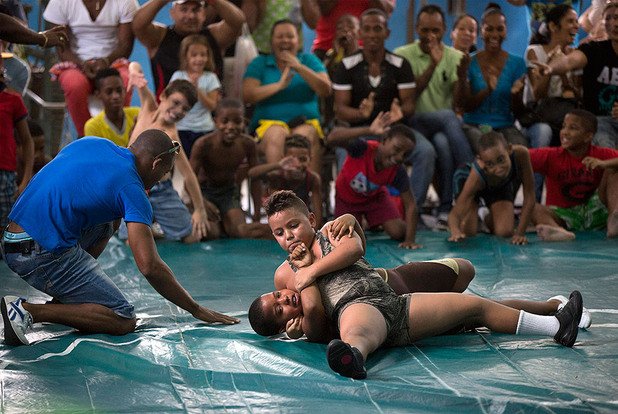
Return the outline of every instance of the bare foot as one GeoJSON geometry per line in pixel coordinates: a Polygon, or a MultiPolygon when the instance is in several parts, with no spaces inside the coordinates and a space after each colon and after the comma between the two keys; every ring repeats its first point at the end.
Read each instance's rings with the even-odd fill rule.
{"type": "Polygon", "coordinates": [[[617,237],[618,235],[618,211],[614,211],[609,215],[607,223],[607,237],[610,238],[617,237]]]}
{"type": "Polygon", "coordinates": [[[537,234],[541,240],[548,241],[560,241],[575,240],[575,234],[561,227],[548,225],[544,224],[540,224],[536,226],[537,234]]]}

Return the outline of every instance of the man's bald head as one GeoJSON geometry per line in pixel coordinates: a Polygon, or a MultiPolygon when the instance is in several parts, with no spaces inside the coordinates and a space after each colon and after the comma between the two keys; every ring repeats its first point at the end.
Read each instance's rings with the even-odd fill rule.
{"type": "Polygon", "coordinates": [[[145,156],[147,155],[153,158],[158,155],[168,151],[173,147],[173,143],[170,137],[166,133],[161,130],[155,129],[148,129],[141,132],[129,148],[134,152],[136,156],[145,156]]]}

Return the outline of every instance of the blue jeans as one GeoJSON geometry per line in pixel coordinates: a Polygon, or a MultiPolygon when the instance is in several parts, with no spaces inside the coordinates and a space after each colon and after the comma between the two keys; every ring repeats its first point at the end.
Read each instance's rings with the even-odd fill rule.
{"type": "Polygon", "coordinates": [[[410,183],[413,195],[414,195],[417,207],[419,213],[426,199],[428,189],[434,175],[436,158],[437,158],[436,151],[430,142],[418,131],[414,130],[414,134],[416,139],[416,145],[411,155],[406,161],[412,165],[412,172],[410,176],[410,183]]]}
{"type": "Polygon", "coordinates": [[[452,204],[452,180],[455,169],[473,161],[474,155],[467,138],[463,131],[461,121],[452,110],[446,109],[433,112],[417,114],[412,117],[410,121],[411,126],[417,130],[432,142],[437,155],[440,202],[439,212],[449,212],[452,204]]]}
{"type": "Polygon", "coordinates": [[[598,124],[597,131],[593,139],[593,144],[598,146],[617,149],[618,147],[618,119],[613,118],[610,116],[597,116],[598,124]]]}
{"type": "MultiPolygon", "coordinates": [[[[550,146],[553,137],[553,133],[550,125],[546,123],[535,123],[526,129],[526,135],[530,143],[530,148],[541,148],[550,146]]],[[[535,187],[535,193],[536,201],[540,202],[541,200],[544,181],[544,176],[539,173],[534,173],[535,187]]]]}
{"type": "MultiPolygon", "coordinates": [[[[91,256],[86,250],[105,238],[109,239],[113,231],[112,223],[105,223],[85,230],[82,234],[79,244],[59,253],[52,253],[35,242],[33,251],[28,254],[20,253],[5,253],[5,260],[10,269],[16,273],[28,284],[45,293],[64,304],[96,303],[111,309],[119,316],[129,319],[135,318],[134,307],[127,300],[110,278],[106,275],[98,261],[91,256]]],[[[10,240],[5,232],[2,242],[3,248],[10,240]]],[[[26,233],[17,233],[23,237],[26,233]]]]}
{"type": "MultiPolygon", "coordinates": [[[[179,195],[173,187],[171,179],[156,183],[149,192],[149,197],[152,207],[154,220],[159,223],[164,234],[165,240],[179,241],[192,233],[192,226],[191,215],[188,209],[181,200],[179,195]]],[[[118,231],[118,237],[122,240],[128,239],[128,232],[126,224],[123,220],[118,231]]]]}

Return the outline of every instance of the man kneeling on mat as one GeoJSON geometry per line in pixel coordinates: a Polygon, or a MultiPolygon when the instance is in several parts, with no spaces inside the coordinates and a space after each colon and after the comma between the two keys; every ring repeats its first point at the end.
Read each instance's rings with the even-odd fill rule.
{"type": "Polygon", "coordinates": [[[153,217],[146,191],[172,169],[181,145],[159,130],[149,129],[142,132],[128,148],[120,147],[106,139],[86,137],[68,145],[32,180],[15,204],[9,216],[10,222],[4,232],[1,243],[7,265],[25,281],[37,289],[53,297],[52,303],[34,304],[15,296],[4,296],[0,302],[4,326],[4,342],[9,345],[30,344],[25,334],[33,322],[51,322],[71,326],[83,332],[122,335],[133,331],[137,323],[134,308],[106,274],[96,258],[102,253],[122,217],[127,223],[130,246],[138,268],[152,286],[164,297],[202,321],[228,324],[239,323],[238,319],[210,310],[197,303],[176,279],[172,271],[159,257],[150,228],[153,217]]]}
{"type": "MultiPolygon", "coordinates": [[[[575,342],[583,310],[580,292],[574,291],[565,305],[553,316],[537,315],[480,297],[458,293],[418,293],[397,295],[362,256],[364,251],[362,239],[356,232],[350,237],[335,237],[325,228],[317,232],[313,228],[313,219],[305,204],[290,191],[280,191],[271,196],[266,206],[270,227],[280,246],[290,254],[288,260],[291,270],[304,277],[303,270],[321,262],[321,275],[299,293],[289,289],[282,289],[263,295],[255,300],[249,309],[249,320],[253,329],[260,335],[271,335],[287,331],[292,338],[306,335],[310,342],[328,342],[327,357],[330,367],[341,375],[359,379],[366,377],[365,361],[369,354],[381,346],[405,346],[424,338],[440,334],[460,326],[485,326],[496,332],[518,334],[533,334],[553,336],[558,343],[571,347],[575,342]]],[[[561,300],[557,298],[547,302],[546,307],[556,310],[561,300]]],[[[541,306],[536,302],[530,302],[530,307],[541,306]]]]}

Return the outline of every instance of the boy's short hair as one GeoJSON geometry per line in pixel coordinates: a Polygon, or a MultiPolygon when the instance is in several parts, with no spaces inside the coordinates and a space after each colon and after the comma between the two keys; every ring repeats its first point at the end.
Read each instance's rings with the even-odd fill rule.
{"type": "Polygon", "coordinates": [[[594,135],[597,131],[598,125],[598,121],[596,116],[592,113],[586,110],[582,109],[573,109],[566,114],[571,115],[578,117],[581,121],[582,127],[588,132],[592,132],[594,135]]]}
{"type": "Polygon", "coordinates": [[[284,149],[284,153],[287,152],[288,148],[300,148],[310,150],[310,143],[308,139],[304,136],[299,134],[293,134],[285,138],[284,149]]]}
{"type": "Polygon", "coordinates": [[[505,146],[503,147],[508,148],[508,143],[506,139],[502,133],[495,131],[492,131],[485,133],[481,136],[477,145],[477,154],[490,148],[496,147],[500,145],[505,146]]]}
{"type": "Polygon", "coordinates": [[[416,139],[413,130],[405,125],[400,123],[392,124],[388,130],[385,135],[385,139],[394,137],[395,136],[402,136],[408,138],[414,144],[416,144],[416,139]]]}
{"type": "Polygon", "coordinates": [[[234,98],[226,97],[218,101],[218,102],[213,112],[216,114],[219,110],[231,108],[234,109],[238,109],[243,111],[244,113],[244,107],[243,103],[239,100],[234,98]]]}
{"type": "Polygon", "coordinates": [[[43,136],[44,132],[39,122],[36,121],[28,117],[27,122],[28,128],[31,136],[34,137],[39,136],[43,136]]]}
{"type": "Polygon", "coordinates": [[[282,211],[293,208],[309,217],[309,211],[306,205],[293,191],[287,190],[281,190],[273,193],[267,200],[264,207],[268,218],[275,214],[282,211]]]}
{"type": "Polygon", "coordinates": [[[99,90],[100,86],[100,82],[104,79],[110,77],[117,77],[121,78],[121,76],[118,70],[114,68],[109,67],[99,70],[95,75],[94,82],[94,86],[95,90],[99,90]]]}
{"type": "Polygon", "coordinates": [[[275,321],[268,319],[264,313],[262,303],[262,295],[253,301],[249,309],[248,314],[248,318],[251,326],[254,331],[258,334],[264,336],[270,336],[278,334],[280,328],[276,325],[275,321]]]}
{"type": "Polygon", "coordinates": [[[189,106],[193,107],[197,101],[197,90],[195,86],[189,81],[182,79],[176,79],[169,83],[162,93],[167,97],[177,92],[181,94],[187,99],[189,106]]]}

